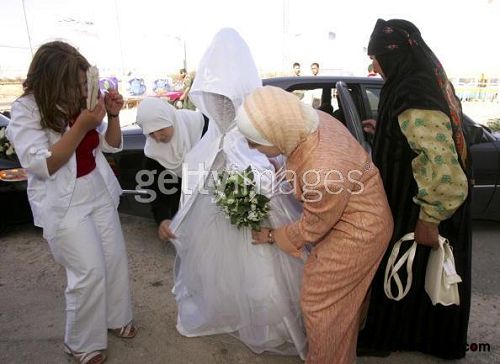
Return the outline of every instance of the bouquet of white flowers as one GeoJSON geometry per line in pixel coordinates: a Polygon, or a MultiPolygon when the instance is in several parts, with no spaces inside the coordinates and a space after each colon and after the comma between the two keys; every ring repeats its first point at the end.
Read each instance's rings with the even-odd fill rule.
{"type": "Polygon", "coordinates": [[[261,223],[267,216],[269,212],[269,198],[257,192],[253,172],[250,166],[243,171],[231,170],[225,170],[219,174],[216,183],[216,187],[214,192],[216,204],[221,208],[233,225],[237,225],[238,229],[244,226],[250,227],[254,230],[260,231],[261,223]]]}
{"type": "Polygon", "coordinates": [[[9,159],[14,160],[16,157],[14,148],[12,144],[10,143],[5,134],[6,128],[1,126],[0,131],[0,158],[5,159],[9,159]]]}

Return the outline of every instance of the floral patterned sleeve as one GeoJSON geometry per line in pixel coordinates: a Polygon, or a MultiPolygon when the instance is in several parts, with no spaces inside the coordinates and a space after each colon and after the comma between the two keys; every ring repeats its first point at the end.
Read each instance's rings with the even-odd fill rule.
{"type": "Polygon", "coordinates": [[[452,136],[451,124],[448,116],[440,111],[432,110],[408,109],[398,116],[399,125],[410,146],[418,155],[412,162],[413,175],[418,186],[418,192],[413,201],[421,206],[419,218],[425,221],[437,223],[450,217],[466,199],[468,191],[467,178],[459,163],[456,149],[452,136]]]}

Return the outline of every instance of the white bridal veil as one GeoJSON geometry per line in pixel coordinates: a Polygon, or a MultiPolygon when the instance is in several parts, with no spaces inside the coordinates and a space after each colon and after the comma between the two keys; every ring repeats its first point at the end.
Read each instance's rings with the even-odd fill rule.
{"type": "Polygon", "coordinates": [[[274,245],[251,245],[251,232],[248,228],[236,229],[214,202],[204,177],[200,179],[186,175],[197,170],[200,162],[206,171],[212,172],[223,167],[242,170],[251,165],[256,176],[261,176],[261,192],[271,198],[271,210],[268,225],[276,227],[298,219],[302,208],[291,195],[281,195],[274,192],[278,188],[274,175],[274,167],[263,154],[249,148],[245,139],[237,129],[232,128],[237,108],[242,104],[244,97],[262,84],[248,46],[236,31],[222,28],[215,36],[200,63],[189,97],[200,111],[211,119],[208,132],[186,157],[188,167],[183,174],[184,187],[193,190],[193,195],[186,194],[184,201],[172,223],[172,228],[177,238],[173,240],[177,253],[174,293],[178,304],[177,331],[186,336],[195,336],[228,333],[237,337],[255,352],[269,351],[305,357],[306,341],[300,310],[300,289],[303,267],[303,261],[287,255],[274,245]]]}

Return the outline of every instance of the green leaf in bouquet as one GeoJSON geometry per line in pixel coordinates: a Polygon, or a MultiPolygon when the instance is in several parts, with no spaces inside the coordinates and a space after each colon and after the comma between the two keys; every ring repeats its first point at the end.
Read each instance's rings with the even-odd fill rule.
{"type": "Polygon", "coordinates": [[[266,196],[259,194],[257,196],[256,194],[257,205],[260,207],[258,208],[263,208],[269,201],[269,200],[266,196]]]}
{"type": "Polygon", "coordinates": [[[250,180],[254,181],[254,176],[253,171],[251,167],[252,166],[248,166],[245,170],[246,175],[250,180]]]}
{"type": "Polygon", "coordinates": [[[244,184],[244,179],[245,179],[243,175],[242,174],[238,174],[237,177],[236,181],[237,181],[238,186],[242,187],[244,184]]]}

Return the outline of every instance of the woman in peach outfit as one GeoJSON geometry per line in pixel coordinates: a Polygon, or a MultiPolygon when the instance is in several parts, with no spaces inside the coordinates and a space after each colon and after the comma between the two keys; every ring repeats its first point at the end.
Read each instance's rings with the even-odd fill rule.
{"type": "Polygon", "coordinates": [[[295,195],[303,204],[303,213],[298,221],[273,230],[263,228],[260,232],[253,231],[254,244],[275,243],[287,253],[297,256],[307,242],[314,246],[305,264],[301,295],[301,303],[309,344],[307,363],[351,363],[355,361],[357,336],[360,325],[363,303],[372,280],[391,237],[393,226],[392,217],[379,173],[369,156],[340,122],[328,115],[300,102],[294,95],[275,87],[268,86],[260,88],[248,95],[238,112],[237,121],[238,128],[247,139],[250,146],[271,157],[283,154],[287,159],[287,175],[290,182],[294,184],[295,195]]]}

